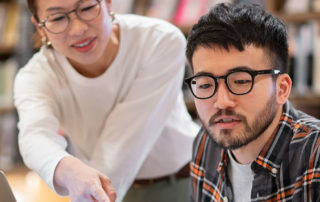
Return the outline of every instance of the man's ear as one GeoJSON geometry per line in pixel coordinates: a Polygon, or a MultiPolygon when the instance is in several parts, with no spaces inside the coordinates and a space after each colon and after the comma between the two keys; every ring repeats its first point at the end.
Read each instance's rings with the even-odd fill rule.
{"type": "Polygon", "coordinates": [[[33,15],[31,18],[31,21],[35,26],[37,30],[41,37],[46,37],[46,35],[42,27],[39,26],[37,21],[34,17],[33,15]]]}
{"type": "Polygon", "coordinates": [[[285,103],[288,99],[291,91],[292,83],[291,79],[289,75],[285,73],[286,74],[280,74],[277,79],[277,94],[276,98],[277,104],[281,105],[285,103]]]}

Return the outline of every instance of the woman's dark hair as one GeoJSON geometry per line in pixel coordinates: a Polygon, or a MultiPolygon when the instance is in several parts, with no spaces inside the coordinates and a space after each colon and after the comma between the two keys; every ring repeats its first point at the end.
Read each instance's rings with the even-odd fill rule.
{"type": "Polygon", "coordinates": [[[34,17],[37,21],[39,20],[37,14],[37,6],[35,0],[28,0],[27,3],[28,3],[28,7],[34,17]]]}
{"type": "Polygon", "coordinates": [[[217,5],[211,9],[208,13],[201,17],[197,24],[194,25],[188,36],[186,55],[191,66],[193,67],[192,61],[192,57],[196,48],[200,46],[209,48],[215,45],[217,45],[229,51],[229,46],[233,46],[240,51],[244,51],[244,46],[248,45],[252,45],[263,48],[270,57],[271,65],[278,68],[283,72],[286,72],[288,63],[288,47],[286,27],[282,21],[267,12],[260,6],[252,4],[231,4],[223,3],[217,5]]]}
{"type": "MultiPolygon", "coordinates": [[[[37,13],[37,8],[36,1],[34,0],[28,0],[27,3],[28,3],[28,7],[29,9],[36,21],[40,21],[39,20],[37,13]]],[[[34,48],[39,49],[41,46],[42,45],[41,38],[38,32],[35,32],[33,35],[34,48]]]]}

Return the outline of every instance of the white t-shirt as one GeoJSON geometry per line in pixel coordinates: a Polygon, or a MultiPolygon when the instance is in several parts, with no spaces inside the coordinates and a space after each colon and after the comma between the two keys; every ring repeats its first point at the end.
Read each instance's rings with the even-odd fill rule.
{"type": "Polygon", "coordinates": [[[252,184],[254,177],[253,172],[251,168],[251,163],[249,164],[241,164],[236,161],[232,155],[230,150],[228,150],[228,154],[230,161],[228,165],[228,174],[232,187],[233,192],[234,202],[247,202],[251,201],[251,196],[252,184]]]}
{"type": "MultiPolygon", "coordinates": [[[[55,50],[42,47],[40,51],[19,71],[15,80],[14,99],[19,115],[19,146],[24,162],[41,176],[51,188],[55,188],[53,184],[54,171],[60,159],[70,154],[66,150],[68,141],[57,133],[61,129],[70,141],[71,154],[81,159],[89,165],[95,167],[110,178],[117,191],[117,202],[121,200],[135,178],[147,178],[164,176],[176,172],[191,159],[192,143],[199,128],[191,119],[185,107],[181,87],[184,74],[185,56],[185,38],[179,30],[165,21],[132,15],[116,15],[116,21],[120,26],[120,46],[116,57],[105,73],[95,78],[87,78],[75,71],[66,58],[55,50]]],[[[66,194],[65,190],[56,187],[56,191],[62,195],[66,194]]]]}

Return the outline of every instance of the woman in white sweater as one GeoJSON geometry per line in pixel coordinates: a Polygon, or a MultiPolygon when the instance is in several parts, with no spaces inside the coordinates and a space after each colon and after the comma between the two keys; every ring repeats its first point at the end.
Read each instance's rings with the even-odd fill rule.
{"type": "Polygon", "coordinates": [[[187,165],[191,158],[192,142],[198,130],[198,126],[192,122],[184,104],[181,86],[184,73],[184,58],[185,38],[177,28],[163,21],[134,15],[113,15],[111,11],[111,0],[28,0],[29,7],[33,15],[32,20],[42,38],[43,46],[18,73],[15,80],[14,99],[19,115],[19,147],[25,163],[39,174],[51,188],[61,195],[69,195],[73,201],[186,201],[188,189],[187,165]]]}

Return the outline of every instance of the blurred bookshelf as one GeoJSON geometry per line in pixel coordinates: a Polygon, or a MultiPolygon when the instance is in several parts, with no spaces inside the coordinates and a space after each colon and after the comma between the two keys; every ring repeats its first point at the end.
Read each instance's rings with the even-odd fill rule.
{"type": "MultiPolygon", "coordinates": [[[[13,103],[13,88],[14,78],[19,67],[29,58],[32,51],[32,46],[23,46],[27,41],[31,41],[31,37],[26,41],[25,33],[31,30],[29,29],[23,29],[22,26],[26,26],[30,27],[30,23],[25,23],[26,13],[26,7],[23,5],[25,0],[0,0],[0,169],[7,170],[11,169],[16,161],[19,157],[17,146],[17,115],[13,103]],[[24,61],[21,60],[21,56],[25,57],[24,61]]],[[[30,21],[30,17],[27,13],[28,21],[30,21]]]]}
{"type": "MultiPolygon", "coordinates": [[[[118,4],[123,8],[123,4],[127,3],[127,10],[121,10],[125,13],[134,13],[154,17],[161,18],[175,24],[187,36],[193,24],[197,22],[201,15],[205,13],[214,5],[221,2],[240,3],[254,3],[264,6],[266,10],[282,19],[287,26],[289,31],[289,41],[290,65],[288,68],[288,72],[293,81],[293,85],[292,94],[289,99],[293,103],[295,107],[304,111],[320,119],[320,26],[320,0],[161,0],[119,0],[112,2],[118,4]]],[[[195,117],[196,114],[192,96],[185,92],[185,98],[187,106],[191,114],[195,117]]],[[[113,8],[117,10],[118,6],[114,4],[113,8]]],[[[189,90],[184,86],[185,91],[189,90]]]]}
{"type": "MultiPolygon", "coordinates": [[[[235,3],[253,3],[261,5],[268,11],[283,20],[288,29],[289,35],[289,42],[290,64],[288,68],[288,72],[293,81],[293,86],[292,93],[289,99],[296,108],[306,112],[320,119],[320,0],[177,0],[169,1],[165,0],[161,1],[157,0],[131,0],[131,4],[132,8],[127,11],[130,12],[148,16],[162,18],[176,25],[187,36],[193,24],[197,22],[199,18],[213,6],[218,3],[224,2],[235,3]],[[139,7],[136,10],[135,6],[139,7]]],[[[195,117],[196,115],[196,110],[194,105],[192,96],[189,95],[188,89],[184,85],[186,103],[190,113],[195,117]]],[[[187,71],[186,75],[190,74],[187,71]]]]}
{"type": "Polygon", "coordinates": [[[293,87],[290,99],[294,106],[299,109],[320,119],[320,22],[320,0],[268,0],[264,2],[266,10],[283,20],[288,29],[290,64],[288,71],[293,81],[293,87]]]}
{"type": "MultiPolygon", "coordinates": [[[[112,2],[112,8],[115,13],[132,13],[164,19],[179,27],[186,37],[187,36],[193,24],[214,5],[221,2],[228,2],[232,3],[249,2],[259,4],[264,6],[266,10],[282,19],[289,29],[290,45],[290,62],[289,73],[293,80],[294,84],[290,101],[298,108],[320,119],[320,0],[116,0],[112,2]],[[300,44],[310,44],[306,52],[301,54],[300,48],[296,47],[300,44]],[[309,32],[309,36],[305,37],[304,32],[309,32]],[[302,66],[301,58],[304,58],[304,66],[302,66]]],[[[7,151],[8,146],[3,145],[16,144],[17,129],[16,126],[17,119],[15,110],[13,106],[12,97],[13,79],[18,67],[22,66],[27,62],[34,52],[32,39],[32,35],[34,28],[30,21],[31,15],[27,9],[26,0],[0,0],[0,134],[0,169],[3,164],[2,157],[5,149],[5,153],[15,157],[14,151],[7,151]],[[6,126],[1,123],[11,123],[11,130],[6,126]]],[[[184,87],[186,104],[194,119],[197,115],[193,101],[193,99],[185,85],[184,87]]],[[[186,69],[186,76],[190,74],[190,70],[186,69]]]]}

